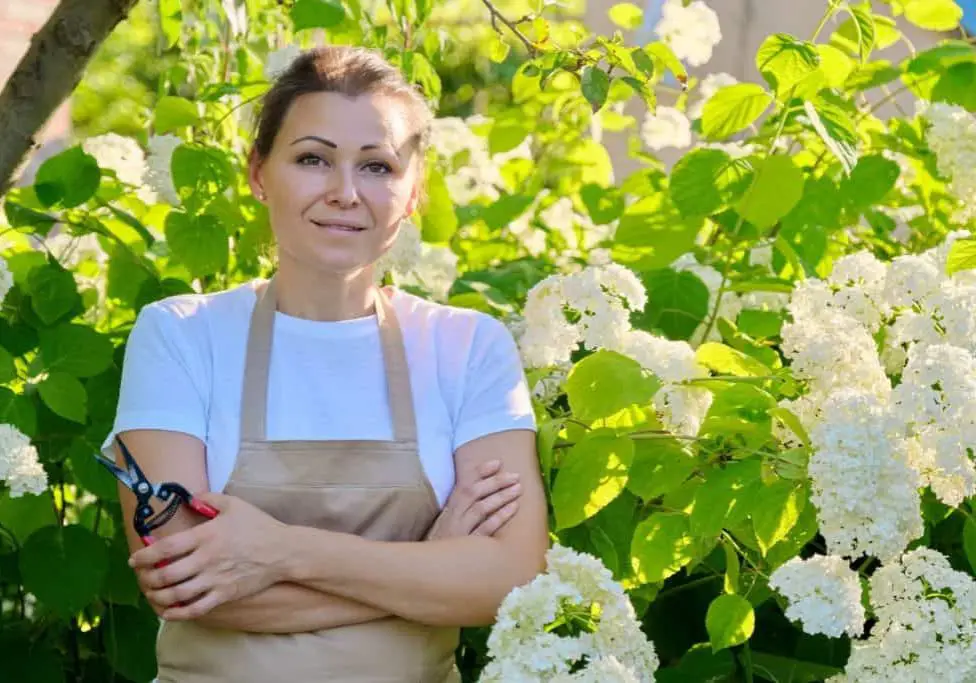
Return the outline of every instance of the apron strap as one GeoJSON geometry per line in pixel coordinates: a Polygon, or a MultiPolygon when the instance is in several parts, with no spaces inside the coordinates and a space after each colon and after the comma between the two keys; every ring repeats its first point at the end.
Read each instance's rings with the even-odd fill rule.
{"type": "MultiPolygon", "coordinates": [[[[275,280],[273,276],[268,282],[258,285],[257,300],[251,316],[247,344],[241,402],[241,441],[267,441],[267,408],[268,382],[275,315],[277,304],[275,280]]],[[[381,344],[393,430],[394,441],[417,443],[417,431],[410,379],[402,332],[389,297],[380,287],[374,287],[372,291],[381,344]]]]}

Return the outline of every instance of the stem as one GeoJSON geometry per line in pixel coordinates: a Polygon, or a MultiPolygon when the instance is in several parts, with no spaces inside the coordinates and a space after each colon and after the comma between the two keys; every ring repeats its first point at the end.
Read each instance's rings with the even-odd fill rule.
{"type": "Polygon", "coordinates": [[[531,57],[535,56],[537,51],[534,45],[520,30],[515,23],[505,18],[494,5],[492,0],[482,0],[482,2],[490,12],[492,24],[498,32],[497,21],[503,23],[525,46],[531,57]]]}
{"type": "Polygon", "coordinates": [[[742,657],[744,661],[745,675],[746,683],[753,683],[754,679],[753,674],[753,666],[751,656],[751,650],[748,641],[743,644],[742,653],[742,657]]]}
{"type": "Polygon", "coordinates": [[[815,42],[826,25],[839,8],[839,4],[833,0],[831,0],[827,10],[822,17],[809,42],[815,42]]]}

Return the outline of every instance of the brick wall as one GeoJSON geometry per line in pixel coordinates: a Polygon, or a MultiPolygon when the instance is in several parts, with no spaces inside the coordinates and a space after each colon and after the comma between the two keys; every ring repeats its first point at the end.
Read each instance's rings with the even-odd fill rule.
{"type": "MultiPolygon", "coordinates": [[[[0,87],[5,83],[28,49],[32,35],[42,27],[58,4],[58,0],[0,0],[0,87]]],[[[70,133],[70,107],[67,100],[52,116],[36,138],[41,144],[41,148],[34,153],[31,162],[23,172],[22,180],[27,180],[31,177],[39,162],[62,148],[70,133]]]]}

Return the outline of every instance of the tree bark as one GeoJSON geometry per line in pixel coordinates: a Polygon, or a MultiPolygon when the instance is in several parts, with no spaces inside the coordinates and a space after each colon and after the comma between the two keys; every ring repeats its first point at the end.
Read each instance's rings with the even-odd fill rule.
{"type": "Polygon", "coordinates": [[[36,146],[34,137],[61,103],[71,94],[81,79],[85,68],[97,49],[112,31],[128,14],[138,0],[62,0],[46,23],[32,38],[28,49],[0,94],[0,196],[7,191],[14,180],[12,176],[27,153],[36,146]]]}

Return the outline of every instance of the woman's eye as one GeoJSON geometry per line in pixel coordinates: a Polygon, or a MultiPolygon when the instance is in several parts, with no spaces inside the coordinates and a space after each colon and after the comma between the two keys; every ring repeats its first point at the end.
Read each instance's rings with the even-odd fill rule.
{"type": "Polygon", "coordinates": [[[297,163],[301,165],[310,166],[317,166],[325,163],[324,159],[323,159],[317,155],[311,154],[306,154],[301,156],[297,159],[297,163]]]}
{"type": "Polygon", "coordinates": [[[384,162],[377,162],[370,162],[364,165],[365,169],[372,173],[388,173],[392,172],[392,167],[388,164],[384,162]]]}

